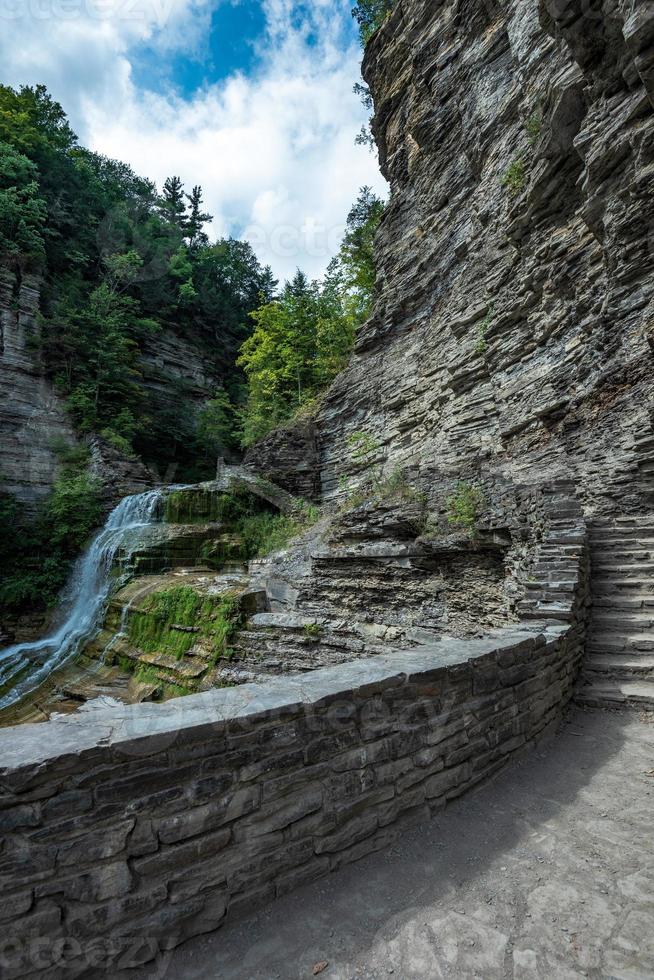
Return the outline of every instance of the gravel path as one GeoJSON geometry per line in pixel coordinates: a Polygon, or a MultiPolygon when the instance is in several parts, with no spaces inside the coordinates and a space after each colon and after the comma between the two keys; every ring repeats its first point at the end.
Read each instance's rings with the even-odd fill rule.
{"type": "Polygon", "coordinates": [[[466,978],[533,980],[565,980],[582,977],[640,980],[654,976],[654,716],[631,712],[578,711],[570,715],[557,737],[472,795],[453,803],[442,815],[407,835],[387,853],[371,856],[319,882],[309,885],[215,934],[192,941],[159,965],[158,976],[171,980],[291,980],[312,977],[316,964],[329,963],[319,975],[327,980],[351,980],[466,978]]]}

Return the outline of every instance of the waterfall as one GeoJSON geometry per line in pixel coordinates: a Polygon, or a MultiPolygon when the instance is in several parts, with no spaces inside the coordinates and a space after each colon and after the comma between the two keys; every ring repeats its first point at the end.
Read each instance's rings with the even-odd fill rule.
{"type": "Polygon", "coordinates": [[[141,529],[157,521],[162,490],[155,490],[123,499],[109,516],[104,527],[95,537],[85,552],[76,563],[66,590],[62,623],[52,634],[38,641],[19,644],[0,650],[0,693],[0,710],[12,705],[41,684],[53,670],[70,660],[99,627],[112,586],[112,567],[118,551],[124,545],[133,546],[141,529]]]}

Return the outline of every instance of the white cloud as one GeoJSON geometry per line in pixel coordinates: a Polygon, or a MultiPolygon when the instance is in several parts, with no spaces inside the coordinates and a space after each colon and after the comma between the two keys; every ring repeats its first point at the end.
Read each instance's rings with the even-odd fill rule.
{"type": "MultiPolygon", "coordinates": [[[[136,171],[162,184],[167,175],[179,174],[188,185],[202,184],[208,209],[215,215],[213,234],[248,234],[262,260],[270,263],[279,277],[290,276],[299,264],[311,275],[319,275],[336,248],[350,204],[363,183],[385,190],[373,155],[353,142],[366,116],[352,87],[358,76],[360,52],[348,29],[351,0],[313,0],[306,5],[294,0],[263,0],[268,29],[259,42],[259,64],[252,76],[235,75],[185,99],[175,93],[154,93],[136,89],[130,64],[137,44],[156,48],[163,59],[175,51],[193,51],[203,44],[216,0],[21,0],[22,16],[9,21],[10,31],[0,33],[0,61],[3,81],[13,84],[44,82],[68,112],[83,141],[99,152],[128,161],[136,171]],[[37,9],[77,3],[77,17],[37,19],[37,9]]],[[[0,0],[0,14],[8,9],[14,0],[0,0]]]]}

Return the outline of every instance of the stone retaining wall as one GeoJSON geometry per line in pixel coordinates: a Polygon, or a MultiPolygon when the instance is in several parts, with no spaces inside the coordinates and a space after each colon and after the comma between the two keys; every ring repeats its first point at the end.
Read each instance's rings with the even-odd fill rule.
{"type": "Polygon", "coordinates": [[[573,691],[583,644],[584,576],[580,572],[570,590],[576,613],[566,624],[533,624],[475,641],[444,640],[428,648],[406,651],[255,685],[213,691],[159,705],[90,705],[75,715],[0,732],[0,886],[2,890],[0,970],[3,978],[116,975],[124,968],[155,961],[165,973],[166,951],[192,936],[218,928],[224,920],[380,848],[413,823],[427,819],[449,801],[500,770],[509,759],[556,724],[573,691]]]}

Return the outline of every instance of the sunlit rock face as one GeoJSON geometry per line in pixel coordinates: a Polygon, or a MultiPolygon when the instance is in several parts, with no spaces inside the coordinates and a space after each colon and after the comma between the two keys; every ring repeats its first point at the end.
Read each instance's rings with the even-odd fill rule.
{"type": "Polygon", "coordinates": [[[458,477],[533,485],[564,477],[573,480],[587,512],[639,511],[654,504],[653,361],[654,53],[654,21],[650,5],[619,0],[598,4],[575,0],[448,0],[402,0],[368,47],[363,71],[376,100],[374,124],[383,170],[391,185],[390,202],[376,243],[380,282],[373,316],[363,330],[350,368],[337,379],[318,420],[321,479],[328,497],[356,472],[347,445],[352,433],[366,431],[379,443],[374,465],[414,467],[432,487],[458,477]]]}

